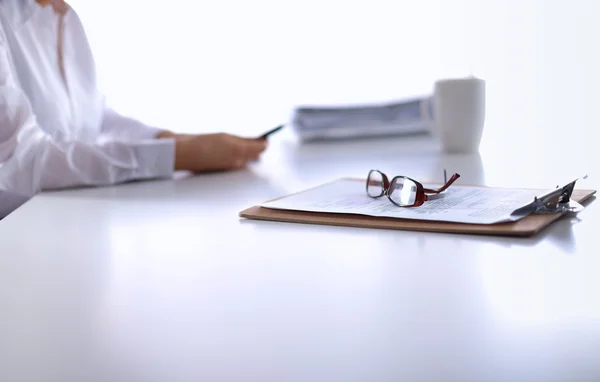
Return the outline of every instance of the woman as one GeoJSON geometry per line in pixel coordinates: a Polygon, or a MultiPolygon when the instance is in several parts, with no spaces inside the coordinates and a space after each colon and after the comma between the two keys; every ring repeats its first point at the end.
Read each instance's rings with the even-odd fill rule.
{"type": "Polygon", "coordinates": [[[125,117],[106,107],[97,86],[94,60],[82,25],[76,13],[62,0],[0,0],[0,191],[31,196],[41,190],[86,185],[108,185],[133,180],[170,177],[174,170],[207,171],[236,169],[245,166],[249,161],[256,160],[266,147],[266,140],[246,139],[225,134],[181,135],[146,125],[138,121],[125,117]]]}

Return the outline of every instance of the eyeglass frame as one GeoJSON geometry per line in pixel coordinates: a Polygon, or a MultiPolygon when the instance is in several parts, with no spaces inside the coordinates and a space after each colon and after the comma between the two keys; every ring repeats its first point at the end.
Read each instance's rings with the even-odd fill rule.
{"type": "Polygon", "coordinates": [[[446,170],[444,170],[444,185],[438,189],[433,189],[425,188],[423,184],[407,176],[395,176],[390,182],[387,175],[379,170],[373,169],[369,171],[366,182],[366,192],[368,196],[375,199],[383,196],[387,196],[390,202],[399,207],[404,208],[408,208],[419,207],[429,200],[428,194],[439,194],[443,192],[453,184],[460,176],[458,173],[454,173],[448,181],[446,170]],[[395,202],[391,197],[393,190],[390,193],[391,186],[398,179],[404,179],[413,182],[417,188],[415,200],[415,203],[411,205],[403,205],[395,202]],[[369,181],[373,172],[379,173],[382,177],[381,192],[378,196],[373,196],[369,194],[369,181]]]}

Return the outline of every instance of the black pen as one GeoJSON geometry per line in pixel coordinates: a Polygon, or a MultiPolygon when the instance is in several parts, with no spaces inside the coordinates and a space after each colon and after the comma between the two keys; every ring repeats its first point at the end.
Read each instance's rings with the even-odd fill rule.
{"type": "Polygon", "coordinates": [[[259,137],[259,139],[267,139],[270,135],[275,133],[282,129],[282,128],[286,125],[282,124],[266,132],[259,137]]]}

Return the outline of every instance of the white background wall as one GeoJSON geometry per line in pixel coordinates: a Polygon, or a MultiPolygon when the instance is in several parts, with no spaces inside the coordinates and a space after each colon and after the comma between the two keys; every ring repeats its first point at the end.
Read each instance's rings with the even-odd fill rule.
{"type": "Polygon", "coordinates": [[[98,61],[101,84],[111,103],[121,111],[177,131],[225,131],[254,134],[287,119],[293,107],[299,104],[336,104],[391,100],[429,92],[436,78],[473,74],[486,79],[488,87],[488,123],[484,136],[483,148],[501,142],[527,146],[542,139],[545,144],[562,144],[566,140],[558,129],[563,125],[568,129],[570,140],[591,149],[591,140],[577,138],[598,128],[597,109],[600,60],[597,50],[600,27],[596,25],[600,4],[597,0],[455,0],[381,0],[365,1],[315,0],[291,1],[202,1],[180,0],[162,1],[70,0],[84,21],[98,61]]]}

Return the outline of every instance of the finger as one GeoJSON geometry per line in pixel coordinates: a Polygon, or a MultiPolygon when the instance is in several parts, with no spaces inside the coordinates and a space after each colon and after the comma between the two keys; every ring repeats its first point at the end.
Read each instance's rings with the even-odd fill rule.
{"type": "Polygon", "coordinates": [[[267,144],[266,140],[262,140],[252,139],[250,140],[246,140],[246,144],[249,156],[256,156],[266,150],[267,144]]]}
{"type": "Polygon", "coordinates": [[[248,158],[250,154],[246,145],[238,141],[232,145],[230,154],[229,159],[230,166],[232,169],[236,169],[244,167],[248,161],[248,158]]]}
{"type": "Polygon", "coordinates": [[[262,140],[241,138],[242,137],[235,137],[235,145],[233,146],[232,159],[232,166],[235,168],[243,167],[250,161],[257,161],[259,158],[261,153],[265,150],[266,146],[266,142],[262,140]]]}
{"type": "Polygon", "coordinates": [[[256,154],[250,155],[248,158],[249,161],[258,161],[260,157],[260,153],[258,153],[256,154]]]}
{"type": "Polygon", "coordinates": [[[236,158],[233,163],[232,167],[235,169],[238,169],[244,167],[246,164],[246,160],[243,158],[236,158]]]}
{"type": "Polygon", "coordinates": [[[268,145],[268,140],[264,139],[251,138],[247,138],[237,137],[239,142],[243,143],[244,145],[248,146],[251,151],[260,152],[265,150],[268,145]]]}
{"type": "Polygon", "coordinates": [[[236,160],[246,158],[248,155],[248,150],[249,152],[247,145],[243,142],[238,140],[234,140],[236,141],[233,141],[231,147],[231,151],[232,159],[236,160]]]}
{"type": "Polygon", "coordinates": [[[258,161],[260,157],[261,153],[251,152],[250,151],[246,157],[245,156],[245,161],[246,163],[256,161],[258,161]]]}

